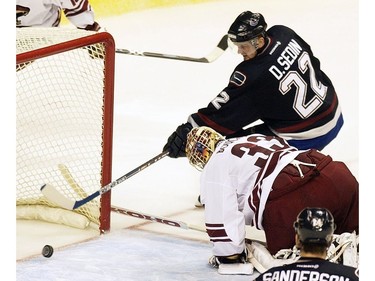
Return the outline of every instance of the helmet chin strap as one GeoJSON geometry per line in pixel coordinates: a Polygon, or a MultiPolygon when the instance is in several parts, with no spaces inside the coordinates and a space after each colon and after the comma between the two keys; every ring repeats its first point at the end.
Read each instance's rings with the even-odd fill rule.
{"type": "Polygon", "coordinates": [[[254,38],[250,40],[250,44],[254,47],[257,53],[257,55],[261,54],[263,51],[267,46],[269,42],[269,37],[267,36],[265,36],[261,38],[264,38],[264,43],[262,47],[259,47],[259,37],[254,38]]]}

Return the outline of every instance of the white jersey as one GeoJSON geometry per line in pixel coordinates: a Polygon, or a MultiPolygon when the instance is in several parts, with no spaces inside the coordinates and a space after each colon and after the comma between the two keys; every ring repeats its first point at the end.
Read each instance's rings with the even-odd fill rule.
{"type": "Polygon", "coordinates": [[[78,28],[84,29],[87,25],[91,25],[95,23],[94,17],[94,13],[88,0],[16,0],[16,27],[28,27],[32,26],[39,27],[55,27],[59,26],[61,19],[61,13],[63,12],[68,20],[78,28]]]}
{"type": "Polygon", "coordinates": [[[291,146],[281,139],[260,135],[251,135],[249,136],[225,140],[219,143],[203,171],[201,177],[201,188],[200,193],[202,202],[205,206],[205,216],[206,228],[212,242],[223,242],[221,243],[213,243],[213,255],[218,256],[226,256],[242,252],[245,247],[245,225],[252,225],[262,230],[262,217],[266,202],[275,178],[283,168],[302,152],[291,146]]]}

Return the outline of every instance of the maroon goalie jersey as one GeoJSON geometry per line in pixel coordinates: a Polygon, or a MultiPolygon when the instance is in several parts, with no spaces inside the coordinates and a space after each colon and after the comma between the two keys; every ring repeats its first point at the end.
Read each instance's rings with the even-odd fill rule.
{"type": "Polygon", "coordinates": [[[350,233],[354,231],[359,234],[358,206],[359,202],[359,184],[345,164],[315,150],[298,150],[290,146],[281,138],[254,134],[246,137],[227,139],[217,143],[215,150],[203,170],[200,179],[200,198],[205,207],[205,222],[207,233],[213,246],[212,251],[214,256],[228,256],[244,252],[245,247],[246,227],[248,225],[264,231],[268,251],[274,256],[279,250],[292,248],[295,244],[295,231],[293,224],[300,211],[306,207],[317,206],[329,209],[335,218],[336,228],[335,233],[340,234],[346,232],[350,233]]]}
{"type": "Polygon", "coordinates": [[[321,150],[332,140],[336,137],[343,124],[343,118],[334,87],[330,79],[320,68],[320,62],[314,55],[309,45],[291,29],[277,24],[267,31],[270,39],[262,53],[252,59],[241,62],[235,69],[230,78],[229,84],[204,108],[200,109],[189,117],[189,122],[196,126],[209,126],[225,136],[235,135],[239,136],[249,134],[249,132],[240,133],[243,128],[258,120],[262,120],[274,134],[285,139],[292,145],[300,149],[315,148],[321,150]]]}

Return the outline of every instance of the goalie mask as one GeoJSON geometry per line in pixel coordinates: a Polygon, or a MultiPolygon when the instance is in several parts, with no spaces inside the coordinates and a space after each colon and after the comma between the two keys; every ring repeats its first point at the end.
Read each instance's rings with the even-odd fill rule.
{"type": "Polygon", "coordinates": [[[212,129],[208,127],[195,127],[188,133],[187,138],[186,151],[186,155],[189,161],[189,163],[197,169],[201,171],[209,160],[213,153],[215,149],[216,145],[220,140],[224,140],[224,137],[212,129]]]}
{"type": "Polygon", "coordinates": [[[323,244],[328,246],[332,240],[334,231],[336,227],[333,217],[329,210],[322,208],[306,208],[300,212],[294,224],[294,227],[299,237],[300,241],[304,244],[323,244]]]}

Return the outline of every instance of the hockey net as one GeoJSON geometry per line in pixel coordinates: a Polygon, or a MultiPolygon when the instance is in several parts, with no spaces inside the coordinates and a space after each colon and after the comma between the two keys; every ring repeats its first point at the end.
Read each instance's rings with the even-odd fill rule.
{"type": "Polygon", "coordinates": [[[111,35],[106,32],[97,33],[76,29],[52,28],[17,28],[16,43],[17,52],[16,73],[16,197],[17,219],[38,219],[83,228],[92,223],[97,225],[102,233],[110,229],[110,191],[73,211],[63,210],[45,198],[40,191],[41,186],[46,183],[54,185],[67,197],[78,200],[96,191],[111,181],[113,110],[115,44],[111,35]],[[72,221],[68,221],[71,214],[72,221]]]}

